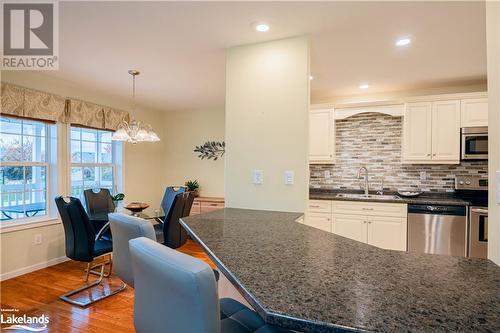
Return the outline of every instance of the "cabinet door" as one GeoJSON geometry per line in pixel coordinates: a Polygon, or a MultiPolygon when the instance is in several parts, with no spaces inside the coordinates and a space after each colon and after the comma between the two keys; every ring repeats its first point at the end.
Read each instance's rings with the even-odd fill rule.
{"type": "Polygon", "coordinates": [[[368,244],[386,249],[395,250],[406,251],[407,220],[406,218],[376,217],[368,217],[368,229],[367,238],[368,244]]]}
{"type": "Polygon", "coordinates": [[[427,161],[431,159],[431,151],[432,147],[431,143],[432,125],[432,103],[407,103],[405,107],[403,135],[403,161],[411,162],[414,161],[427,161]]]}
{"type": "Polygon", "coordinates": [[[320,229],[329,232],[331,232],[331,214],[329,213],[309,213],[305,216],[304,223],[306,225],[320,229]]]}
{"type": "Polygon", "coordinates": [[[333,110],[311,110],[309,117],[309,159],[311,163],[327,162],[332,163],[334,162],[334,151],[335,143],[333,110]]]}
{"type": "Polygon", "coordinates": [[[466,99],[461,101],[461,127],[471,127],[488,126],[488,98],[480,98],[478,99],[466,99]]]}
{"type": "Polygon", "coordinates": [[[351,239],[366,243],[367,241],[367,220],[365,216],[358,215],[354,215],[334,214],[332,224],[332,232],[338,235],[351,239]]]}
{"type": "Polygon", "coordinates": [[[432,108],[432,160],[458,164],[460,156],[460,101],[441,101],[439,102],[434,102],[432,108]]]}

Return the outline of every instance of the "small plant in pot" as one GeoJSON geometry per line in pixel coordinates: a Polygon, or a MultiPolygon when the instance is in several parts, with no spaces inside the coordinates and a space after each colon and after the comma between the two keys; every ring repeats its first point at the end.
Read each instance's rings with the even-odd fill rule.
{"type": "Polygon", "coordinates": [[[115,208],[118,208],[118,205],[121,200],[122,202],[125,196],[123,193],[117,193],[117,194],[113,196],[113,194],[111,197],[115,206],[115,208]]]}
{"type": "Polygon", "coordinates": [[[199,196],[199,192],[200,186],[197,180],[189,180],[185,182],[185,186],[186,186],[188,192],[192,192],[195,197],[197,197],[199,196]]]}

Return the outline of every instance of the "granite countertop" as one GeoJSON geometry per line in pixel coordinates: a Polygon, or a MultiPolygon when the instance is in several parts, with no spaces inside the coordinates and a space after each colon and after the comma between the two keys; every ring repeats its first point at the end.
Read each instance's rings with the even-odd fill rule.
{"type": "MultiPolygon", "coordinates": [[[[419,196],[414,198],[408,198],[399,196],[399,199],[357,198],[348,198],[336,197],[337,194],[342,193],[356,193],[360,194],[364,191],[354,190],[328,190],[310,189],[309,195],[309,199],[320,200],[333,200],[356,201],[384,202],[413,204],[432,205],[441,205],[464,206],[470,205],[470,202],[456,197],[451,193],[445,193],[425,192],[419,196]]],[[[389,192],[384,192],[384,194],[397,195],[397,193],[389,192]]]]}
{"type": "Polygon", "coordinates": [[[293,221],[303,214],[226,208],[218,211],[180,219],[181,223],[192,237],[203,246],[218,267],[239,290],[245,298],[268,323],[306,332],[380,331],[432,332],[443,331],[463,331],[486,332],[500,331],[500,267],[488,260],[385,250],[316,229],[293,221]]]}

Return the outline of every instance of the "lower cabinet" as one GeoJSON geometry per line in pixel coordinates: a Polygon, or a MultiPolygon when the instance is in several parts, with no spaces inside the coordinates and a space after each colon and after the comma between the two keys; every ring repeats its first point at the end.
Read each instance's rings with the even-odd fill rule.
{"type": "Polygon", "coordinates": [[[329,232],[332,232],[331,227],[331,214],[329,213],[316,213],[310,212],[312,213],[309,213],[304,221],[304,224],[329,232]]]}
{"type": "Polygon", "coordinates": [[[367,243],[379,247],[386,249],[406,251],[407,229],[407,218],[375,217],[369,217],[367,220],[367,243]]]}
{"type": "Polygon", "coordinates": [[[367,228],[366,221],[365,217],[356,215],[334,214],[333,217],[332,228],[332,232],[338,235],[355,240],[366,243],[367,241],[367,228]]]}
{"type": "Polygon", "coordinates": [[[348,238],[385,249],[406,251],[407,235],[407,205],[395,203],[361,202],[353,201],[326,201],[321,204],[316,201],[311,200],[309,209],[304,220],[304,224],[348,238]]]}

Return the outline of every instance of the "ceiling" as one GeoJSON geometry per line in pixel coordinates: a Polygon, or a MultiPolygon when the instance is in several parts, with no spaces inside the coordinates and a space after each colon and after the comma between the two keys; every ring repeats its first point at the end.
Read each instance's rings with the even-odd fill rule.
{"type": "Polygon", "coordinates": [[[360,94],[359,84],[366,82],[371,86],[365,93],[414,89],[423,87],[484,80],[486,76],[485,11],[483,2],[102,2],[70,2],[60,2],[60,71],[47,74],[88,86],[128,99],[131,93],[131,82],[127,70],[133,67],[141,71],[137,84],[138,104],[158,110],[178,110],[219,106],[224,105],[224,48],[304,34],[311,34],[311,71],[315,78],[311,82],[311,94],[313,98],[360,94]],[[257,20],[271,23],[271,30],[265,33],[257,33],[252,26],[257,20]],[[396,38],[410,35],[413,41],[409,46],[400,48],[394,45],[396,38]]]}

